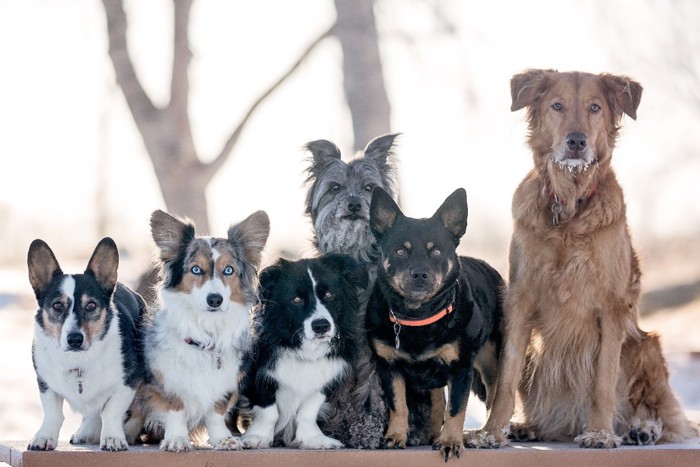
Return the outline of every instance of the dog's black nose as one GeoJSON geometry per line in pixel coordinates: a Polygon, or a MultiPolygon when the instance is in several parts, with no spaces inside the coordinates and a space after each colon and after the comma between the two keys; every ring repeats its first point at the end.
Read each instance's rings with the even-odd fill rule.
{"type": "Polygon", "coordinates": [[[322,335],[326,333],[330,330],[331,326],[330,322],[327,319],[324,318],[320,319],[316,319],[311,322],[311,327],[314,333],[318,335],[322,335]]]}
{"type": "Polygon", "coordinates": [[[220,307],[223,302],[223,298],[220,294],[216,293],[211,293],[209,294],[208,294],[206,299],[209,306],[213,308],[217,308],[220,307]]]}
{"type": "Polygon", "coordinates": [[[82,333],[78,332],[70,332],[67,336],[67,342],[70,348],[76,350],[81,348],[83,344],[84,340],[82,333]]]}
{"type": "Polygon", "coordinates": [[[428,274],[427,270],[420,268],[416,268],[411,270],[411,275],[412,279],[420,281],[424,281],[428,279],[428,274]]]}
{"type": "Polygon", "coordinates": [[[587,145],[587,137],[585,134],[578,132],[574,132],[568,134],[566,138],[567,147],[573,151],[581,151],[585,149],[587,145]]]}
{"type": "Polygon", "coordinates": [[[348,204],[347,209],[352,213],[357,213],[361,210],[362,206],[362,204],[361,199],[357,196],[352,195],[348,199],[348,204]]]}

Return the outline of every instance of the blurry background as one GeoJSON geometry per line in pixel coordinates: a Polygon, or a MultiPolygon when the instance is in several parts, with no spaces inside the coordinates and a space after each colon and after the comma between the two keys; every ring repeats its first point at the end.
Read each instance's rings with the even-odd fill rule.
{"type": "MultiPolygon", "coordinates": [[[[459,251],[486,259],[506,277],[512,193],[531,165],[523,112],[510,113],[509,77],[529,67],[626,74],[645,86],[637,122],[626,117],[613,162],[626,196],[630,228],[644,268],[643,328],[658,330],[664,337],[676,387],[690,412],[700,414],[700,368],[694,353],[700,351],[700,193],[700,3],[690,0],[591,0],[475,1],[441,0],[333,0],[230,2],[207,0],[71,0],[0,0],[0,303],[0,439],[29,439],[40,425],[41,411],[30,356],[35,306],[26,275],[26,254],[30,241],[40,237],[50,244],[66,272],[82,271],[98,239],[109,234],[121,250],[120,280],[135,287],[153,254],[147,219],[155,208],[192,216],[201,231],[223,236],[228,225],[259,209],[266,209],[273,223],[264,261],[311,254],[311,227],[303,215],[305,154],[300,147],[309,140],[332,139],[348,158],[378,134],[402,132],[397,149],[401,203],[405,213],[418,218],[431,215],[449,193],[461,186],[468,191],[471,222],[459,251]]],[[[60,438],[67,439],[77,425],[70,414],[60,438]]]]}

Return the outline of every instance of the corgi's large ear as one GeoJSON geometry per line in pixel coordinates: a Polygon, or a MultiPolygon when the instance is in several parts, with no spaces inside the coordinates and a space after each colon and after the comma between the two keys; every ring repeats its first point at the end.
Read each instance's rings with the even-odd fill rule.
{"type": "Polygon", "coordinates": [[[49,284],[55,276],[64,275],[50,247],[43,240],[37,239],[31,243],[28,253],[27,261],[29,281],[35,293],[36,298],[40,305],[43,300],[47,288],[49,284]]]}
{"type": "Polygon", "coordinates": [[[242,221],[232,226],[228,229],[228,241],[243,252],[247,262],[253,266],[256,270],[260,266],[262,251],[266,244],[270,230],[270,224],[268,214],[264,211],[260,210],[255,212],[242,221]]]}
{"type": "Polygon", "coordinates": [[[111,238],[105,237],[97,245],[88,263],[85,273],[87,275],[92,275],[105,290],[113,291],[117,284],[118,276],[119,255],[117,246],[111,238]]]}
{"type": "Polygon", "coordinates": [[[512,100],[511,111],[517,111],[527,106],[531,106],[546,90],[547,86],[547,74],[556,71],[552,70],[530,69],[513,76],[510,83],[512,100]]]}
{"type": "Polygon", "coordinates": [[[465,234],[468,221],[468,209],[466,192],[463,188],[459,188],[450,195],[446,199],[436,212],[433,217],[439,219],[447,230],[451,233],[456,244],[459,244],[461,237],[465,234]]]}
{"type": "Polygon", "coordinates": [[[385,190],[377,186],[372,192],[372,196],[370,206],[370,228],[377,239],[380,239],[384,233],[392,227],[396,220],[402,213],[398,206],[385,190]]]}
{"type": "Polygon", "coordinates": [[[170,262],[175,260],[181,256],[182,252],[190,243],[195,237],[195,228],[193,223],[188,220],[182,220],[161,210],[157,210],[152,213],[150,220],[151,233],[153,239],[160,251],[160,257],[163,262],[170,262]]]}
{"type": "Polygon", "coordinates": [[[627,77],[608,74],[601,74],[600,76],[606,88],[606,97],[617,118],[621,118],[623,112],[628,115],[636,121],[636,111],[641,101],[642,87],[639,83],[627,77]]]}

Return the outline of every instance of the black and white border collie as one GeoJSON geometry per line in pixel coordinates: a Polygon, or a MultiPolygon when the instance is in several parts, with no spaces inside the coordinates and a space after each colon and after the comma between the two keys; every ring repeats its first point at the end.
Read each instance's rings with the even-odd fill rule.
{"type": "Polygon", "coordinates": [[[100,444],[101,449],[111,451],[127,450],[129,443],[133,443],[141,430],[141,420],[127,416],[139,385],[144,381],[143,353],[138,343],[138,334],[146,304],[139,295],[116,281],[119,258],[117,246],[111,238],[104,238],[98,243],[83,274],[64,274],[49,246],[42,239],[32,242],[28,254],[28,274],[39,306],[35,320],[35,336],[33,344],[33,357],[44,415],[44,420],[39,430],[28,445],[28,450],[52,450],[56,448],[59,432],[63,422],[63,401],[67,400],[72,409],[82,414],[82,423],[70,441],[74,444],[100,444]]]}
{"type": "Polygon", "coordinates": [[[293,262],[281,259],[260,274],[260,306],[256,309],[254,325],[255,332],[253,348],[246,360],[244,378],[242,383],[243,407],[252,411],[253,421],[241,438],[245,448],[264,448],[279,444],[309,449],[343,448],[342,442],[322,434],[317,422],[321,408],[351,367],[356,351],[358,304],[357,287],[367,287],[367,272],[357,262],[347,255],[327,255],[313,259],[305,259],[293,262]]]}
{"type": "Polygon", "coordinates": [[[269,232],[269,219],[265,212],[259,211],[229,228],[227,238],[196,236],[194,224],[158,210],[151,217],[152,236],[159,249],[163,279],[160,290],[161,305],[146,328],[146,358],[150,372],[150,380],[144,392],[146,429],[157,438],[162,437],[161,450],[177,452],[191,450],[190,435],[197,439],[205,427],[213,449],[232,450],[240,449],[240,441],[226,428],[225,417],[230,405],[237,401],[239,375],[242,359],[250,344],[250,310],[257,300],[257,271],[269,232]]]}

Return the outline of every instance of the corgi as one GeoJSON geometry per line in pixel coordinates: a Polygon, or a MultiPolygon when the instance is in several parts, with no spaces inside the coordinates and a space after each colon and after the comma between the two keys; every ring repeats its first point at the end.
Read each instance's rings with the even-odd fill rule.
{"type": "Polygon", "coordinates": [[[38,239],[32,242],[28,254],[28,276],[39,306],[35,319],[35,335],[33,343],[33,358],[44,415],[43,424],[28,445],[28,450],[52,450],[56,448],[58,437],[63,421],[63,401],[67,400],[71,408],[83,416],[79,430],[69,439],[72,444],[99,444],[103,451],[125,451],[141,432],[142,422],[129,414],[137,390],[145,379],[143,353],[139,343],[139,334],[146,305],[142,297],[116,281],[119,258],[117,246],[111,238],[104,238],[98,243],[83,274],[64,274],[51,249],[44,241],[38,239]]]}
{"type": "Polygon", "coordinates": [[[269,219],[264,211],[255,212],[243,221],[230,227],[226,239],[195,235],[195,227],[190,221],[177,218],[158,209],[152,214],[150,222],[153,239],[159,250],[162,281],[159,286],[160,306],[148,320],[145,333],[145,354],[150,376],[142,398],[146,430],[157,439],[161,439],[160,450],[177,452],[187,451],[192,448],[190,437],[197,439],[205,427],[210,445],[217,450],[240,450],[240,442],[227,427],[225,417],[229,409],[237,401],[239,373],[243,356],[250,344],[249,311],[257,300],[257,271],[269,232],[269,219]]]}
{"type": "Polygon", "coordinates": [[[309,449],[327,449],[344,447],[342,442],[323,434],[317,423],[321,409],[349,372],[357,351],[358,317],[359,304],[357,289],[367,287],[367,270],[349,256],[334,254],[312,259],[305,259],[293,262],[281,259],[276,264],[265,269],[260,276],[260,304],[255,311],[255,331],[253,347],[246,360],[242,389],[241,407],[253,413],[253,421],[241,438],[245,448],[264,448],[279,444],[309,449]]]}

